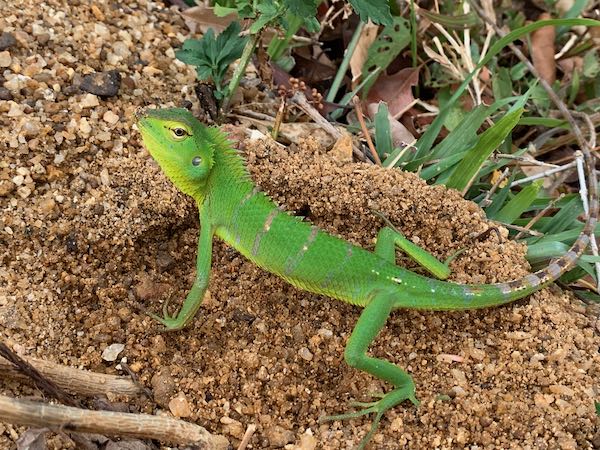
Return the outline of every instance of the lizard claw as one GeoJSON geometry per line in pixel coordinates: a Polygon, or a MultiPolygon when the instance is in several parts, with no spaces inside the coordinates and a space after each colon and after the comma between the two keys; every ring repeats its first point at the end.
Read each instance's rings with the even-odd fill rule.
{"type": "Polygon", "coordinates": [[[383,395],[376,393],[373,395],[381,399],[374,402],[352,402],[351,405],[365,408],[355,412],[336,415],[326,416],[319,419],[320,423],[327,421],[343,420],[355,418],[374,413],[375,415],[370,430],[360,442],[355,450],[362,450],[373,436],[377,429],[381,419],[386,411],[405,400],[410,400],[416,406],[420,405],[415,396],[414,384],[411,382],[405,386],[397,388],[390,392],[383,395]]]}

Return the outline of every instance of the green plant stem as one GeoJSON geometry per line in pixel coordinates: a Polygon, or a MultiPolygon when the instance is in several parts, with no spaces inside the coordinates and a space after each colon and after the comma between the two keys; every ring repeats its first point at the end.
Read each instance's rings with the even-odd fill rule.
{"type": "Polygon", "coordinates": [[[253,53],[255,47],[260,37],[260,33],[253,34],[246,44],[243,51],[238,64],[229,83],[227,90],[227,94],[222,105],[220,119],[228,111],[231,98],[238,86],[253,53]]]}
{"type": "Polygon", "coordinates": [[[413,68],[416,68],[418,64],[417,55],[417,45],[416,26],[417,28],[416,19],[416,14],[414,0],[410,0],[410,15],[411,37],[411,48],[412,64],[413,68]]]}
{"type": "Polygon", "coordinates": [[[352,56],[354,52],[365,25],[365,22],[360,21],[346,50],[344,57],[335,77],[331,87],[327,95],[326,100],[328,102],[334,102],[336,96],[349,65],[352,56]]]}
{"type": "MultiPolygon", "coordinates": [[[[369,82],[375,77],[379,75],[383,69],[381,67],[377,67],[374,71],[370,72],[350,93],[346,93],[337,105],[344,107],[349,104],[349,103],[354,96],[358,95],[358,92],[369,82]]],[[[343,112],[343,108],[339,108],[331,113],[330,116],[331,119],[335,120],[341,116],[343,112]]]]}

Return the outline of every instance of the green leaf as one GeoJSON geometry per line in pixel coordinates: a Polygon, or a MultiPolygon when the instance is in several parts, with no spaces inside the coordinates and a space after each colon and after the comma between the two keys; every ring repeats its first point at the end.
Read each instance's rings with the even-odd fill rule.
{"type": "Polygon", "coordinates": [[[283,14],[284,11],[275,4],[271,3],[259,3],[256,8],[259,13],[257,18],[252,24],[249,29],[250,34],[256,34],[266,26],[283,14]]]}
{"type": "Polygon", "coordinates": [[[536,117],[530,116],[528,117],[523,117],[519,120],[518,125],[523,126],[541,126],[551,128],[559,128],[568,129],[569,126],[566,120],[547,117],[536,117]]]}
{"type": "Polygon", "coordinates": [[[236,14],[237,16],[238,10],[239,9],[232,7],[228,7],[222,6],[218,4],[214,4],[213,10],[214,14],[218,17],[223,17],[227,16],[231,14],[236,14]]]}
{"type": "Polygon", "coordinates": [[[386,102],[379,102],[379,106],[374,119],[375,127],[376,149],[380,157],[386,154],[391,154],[393,150],[392,138],[391,135],[389,117],[389,111],[386,102]]]}
{"type": "MultiPolygon", "coordinates": [[[[386,70],[388,66],[410,42],[410,26],[408,21],[401,17],[393,17],[393,23],[384,27],[384,28],[369,48],[367,52],[367,58],[362,69],[362,78],[364,79],[371,73],[379,68],[386,70]]],[[[377,79],[374,79],[363,86],[362,96],[365,98],[370,88],[377,79]]]]}
{"type": "Polygon", "coordinates": [[[578,222],[577,218],[583,211],[583,207],[580,198],[575,197],[563,207],[551,219],[546,225],[540,227],[539,231],[545,234],[550,233],[554,234],[562,232],[571,226],[574,222],[578,222]]]}
{"type": "Polygon", "coordinates": [[[317,7],[319,2],[315,0],[283,0],[283,5],[287,8],[289,13],[293,14],[299,17],[307,18],[314,17],[316,14],[317,7]]]}
{"type": "Polygon", "coordinates": [[[505,203],[510,193],[510,184],[514,179],[514,175],[509,177],[508,181],[505,186],[500,189],[492,198],[492,202],[489,206],[485,207],[486,217],[494,217],[497,213],[502,207],[505,203]]]}
{"type": "Polygon", "coordinates": [[[533,261],[533,262],[550,259],[551,258],[562,256],[569,250],[569,246],[561,242],[555,241],[549,242],[539,243],[528,245],[527,249],[527,253],[526,257],[528,261],[533,261]]]}
{"type": "MultiPolygon", "coordinates": [[[[459,103],[454,103],[451,108],[448,114],[444,123],[445,128],[452,131],[463,122],[465,117],[466,113],[462,107],[459,103]]],[[[450,97],[450,88],[447,86],[438,91],[438,100],[441,108],[443,107],[450,97]]]]}
{"type": "Polygon", "coordinates": [[[520,62],[511,67],[510,72],[510,79],[514,81],[517,81],[523,78],[528,71],[528,69],[524,62],[520,62]]]}
{"type": "Polygon", "coordinates": [[[527,95],[523,95],[521,99],[512,107],[507,114],[491,127],[481,134],[477,143],[469,152],[463,160],[458,164],[445,186],[463,191],[468,187],[483,164],[491,154],[511,132],[516,125],[524,110],[523,107],[527,99],[527,95]]]}
{"type": "Polygon", "coordinates": [[[592,50],[585,53],[583,60],[583,77],[591,79],[595,78],[600,72],[600,62],[597,57],[596,50],[592,50]]]}
{"type": "Polygon", "coordinates": [[[510,70],[505,67],[498,67],[495,75],[492,80],[492,88],[495,100],[499,100],[508,97],[512,96],[512,81],[510,75],[510,70]]]}
{"type": "MultiPolygon", "coordinates": [[[[438,176],[456,164],[465,157],[467,152],[460,152],[444,158],[428,167],[424,169],[420,172],[420,177],[424,179],[424,180],[428,180],[434,177],[438,176]]],[[[439,184],[436,180],[435,184],[439,184]]]]}
{"type": "Polygon", "coordinates": [[[510,224],[514,222],[531,205],[536,198],[543,184],[543,180],[540,179],[533,182],[524,188],[508,202],[501,209],[492,219],[496,220],[503,223],[510,224]]]}
{"type": "MultiPolygon", "coordinates": [[[[581,299],[585,301],[600,303],[600,295],[597,294],[586,290],[574,290],[575,295],[581,299]]],[[[596,415],[600,417],[600,403],[595,401],[596,415]]]]}
{"type": "Polygon", "coordinates": [[[185,63],[196,66],[197,75],[199,80],[212,80],[215,84],[217,91],[214,95],[220,96],[223,85],[224,78],[229,65],[241,56],[247,38],[238,36],[241,30],[239,22],[233,22],[221,33],[215,37],[214,31],[211,27],[200,40],[189,39],[184,42],[182,48],[176,51],[176,57],[185,63]]]}
{"type": "Polygon", "coordinates": [[[358,14],[363,22],[367,22],[368,19],[377,24],[388,25],[392,24],[392,17],[390,11],[389,5],[387,0],[348,0],[352,7],[358,14]]]}

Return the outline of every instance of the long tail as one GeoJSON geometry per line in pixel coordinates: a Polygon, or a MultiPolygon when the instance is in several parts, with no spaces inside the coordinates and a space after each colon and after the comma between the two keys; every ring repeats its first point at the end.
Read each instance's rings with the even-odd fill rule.
{"type": "Polygon", "coordinates": [[[547,267],[524,277],[510,282],[491,284],[458,284],[423,278],[422,283],[429,283],[430,291],[423,292],[406,293],[406,286],[399,287],[397,307],[407,307],[419,309],[442,310],[449,310],[474,309],[502,305],[524,297],[552,283],[575,266],[578,260],[588,245],[594,232],[598,218],[598,183],[595,172],[594,159],[589,151],[584,151],[585,162],[589,196],[589,204],[587,220],[578,238],[567,252],[562,256],[551,261],[547,267]]]}
{"type": "Polygon", "coordinates": [[[596,175],[594,158],[588,148],[582,149],[584,157],[589,194],[588,198],[589,204],[587,220],[578,238],[564,255],[551,261],[547,267],[517,280],[489,285],[489,287],[498,289],[503,295],[503,299],[495,304],[506,303],[521,298],[550,284],[574,267],[588,245],[595,230],[598,218],[598,182],[596,175]]]}

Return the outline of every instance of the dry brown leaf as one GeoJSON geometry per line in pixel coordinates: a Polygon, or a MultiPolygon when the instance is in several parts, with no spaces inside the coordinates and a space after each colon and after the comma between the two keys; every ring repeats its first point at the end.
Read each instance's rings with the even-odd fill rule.
{"type": "Polygon", "coordinates": [[[224,17],[219,17],[215,15],[213,8],[204,6],[196,6],[187,9],[180,14],[183,17],[186,24],[192,33],[196,33],[198,25],[203,33],[209,28],[213,28],[216,34],[222,32],[229,24],[237,19],[237,14],[230,14],[224,17]]]}
{"type": "MultiPolygon", "coordinates": [[[[551,84],[556,80],[556,63],[554,58],[555,54],[554,44],[556,34],[554,26],[547,26],[531,32],[531,53],[534,66],[538,71],[542,79],[551,84]]],[[[542,13],[538,19],[543,20],[552,18],[548,13],[542,13]]]]}
{"type": "Polygon", "coordinates": [[[385,73],[379,76],[377,80],[369,91],[367,98],[367,104],[368,110],[371,104],[378,104],[380,100],[386,102],[390,113],[393,117],[397,117],[411,107],[415,99],[412,92],[412,87],[418,84],[419,78],[419,68],[405,68],[390,76],[385,73]]]}
{"type": "Polygon", "coordinates": [[[577,71],[577,72],[581,73],[583,69],[583,58],[580,56],[575,56],[563,59],[558,61],[558,65],[561,70],[563,74],[561,78],[561,82],[563,85],[569,83],[573,76],[573,73],[577,71]]]}
{"type": "Polygon", "coordinates": [[[367,24],[364,27],[357,43],[355,50],[350,59],[350,67],[352,75],[352,80],[353,86],[361,76],[363,67],[368,55],[368,50],[377,37],[378,30],[378,26],[374,24],[369,20],[367,24]]]}

